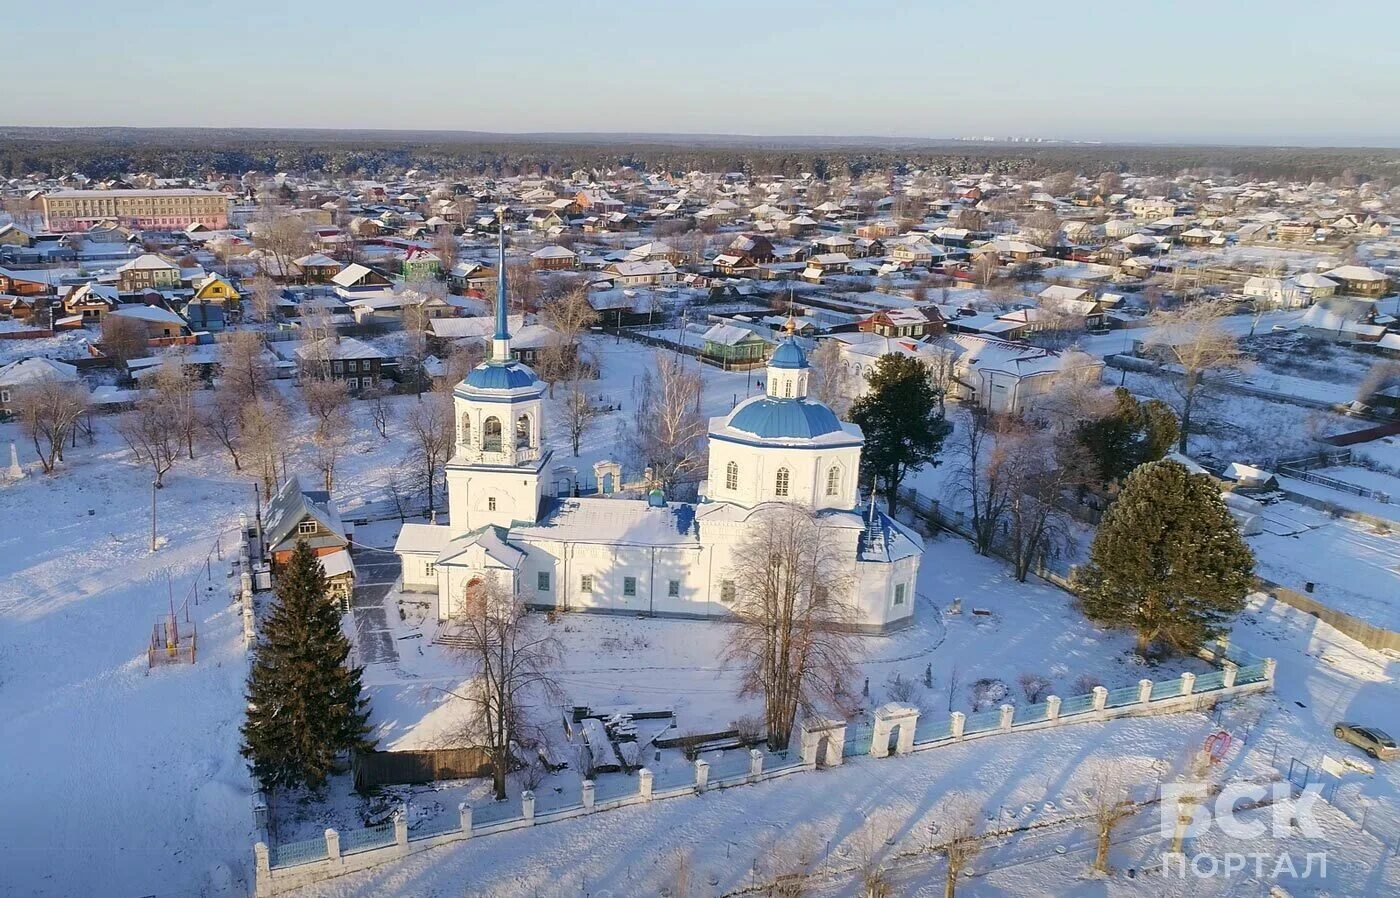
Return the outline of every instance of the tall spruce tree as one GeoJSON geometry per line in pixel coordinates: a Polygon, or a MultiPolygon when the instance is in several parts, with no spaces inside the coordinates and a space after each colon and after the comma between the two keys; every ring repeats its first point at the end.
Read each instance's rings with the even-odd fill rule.
{"type": "Polygon", "coordinates": [[[1193,652],[1208,639],[1221,633],[1229,619],[1241,610],[1251,585],[1254,559],[1219,494],[1218,487],[1205,475],[1193,475],[1178,461],[1159,461],[1142,465],[1130,474],[1117,501],[1109,508],[1092,543],[1090,563],[1078,572],[1076,585],[1085,613],[1099,624],[1135,630],[1139,654],[1145,654],[1157,643],[1182,652],[1193,652]]]}
{"type": "Polygon", "coordinates": [[[243,728],[242,754],[252,761],[255,774],[268,786],[320,788],[344,751],[374,746],[367,737],[368,700],[361,696],[361,668],[346,666],[351,645],[341,630],[339,610],[328,596],[323,568],[307,543],[300,540],[279,579],[277,597],[263,626],[262,640],[257,645],[247,688],[248,713],[243,728]]]}
{"type": "Polygon", "coordinates": [[[908,472],[925,464],[937,464],[936,457],[952,427],[945,419],[939,392],[935,387],[924,364],[915,358],[892,353],[880,357],[867,376],[869,391],[853,404],[850,417],[864,432],[865,443],[861,458],[861,478],[870,488],[883,487],[889,509],[896,509],[899,487],[908,472]]]}

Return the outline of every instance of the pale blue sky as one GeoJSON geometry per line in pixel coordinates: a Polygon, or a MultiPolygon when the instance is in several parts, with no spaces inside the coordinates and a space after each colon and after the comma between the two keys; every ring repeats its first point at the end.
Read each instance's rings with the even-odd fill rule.
{"type": "Polygon", "coordinates": [[[1135,3],[920,2],[676,0],[604,2],[293,0],[173,4],[163,0],[66,0],[9,5],[3,14],[7,68],[26,87],[0,98],[0,124],[461,129],[493,131],[607,131],[944,137],[1022,135],[1110,141],[1400,145],[1400,2],[1293,2],[1289,0],[1141,0],[1135,3]]]}

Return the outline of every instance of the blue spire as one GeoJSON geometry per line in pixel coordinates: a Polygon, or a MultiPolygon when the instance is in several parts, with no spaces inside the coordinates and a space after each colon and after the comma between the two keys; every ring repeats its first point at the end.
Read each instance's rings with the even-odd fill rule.
{"type": "MultiPolygon", "coordinates": [[[[501,206],[496,209],[498,221],[498,287],[496,305],[496,329],[493,339],[497,341],[504,341],[509,340],[507,313],[507,296],[504,230],[504,221],[505,207],[501,206]]],[[[508,360],[508,355],[499,361],[508,360]]]]}

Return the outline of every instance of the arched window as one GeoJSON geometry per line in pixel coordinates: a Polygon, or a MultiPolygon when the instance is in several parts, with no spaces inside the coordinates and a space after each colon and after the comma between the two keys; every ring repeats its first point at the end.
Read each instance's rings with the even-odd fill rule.
{"type": "Polygon", "coordinates": [[[517,448],[528,448],[531,444],[531,424],[529,414],[523,414],[516,420],[515,444],[517,448]]]}
{"type": "Polygon", "coordinates": [[[490,452],[502,452],[502,426],[500,420],[493,416],[486,419],[483,426],[483,451],[490,452]]]}
{"type": "Polygon", "coordinates": [[[737,491],[738,487],[738,466],[736,462],[730,460],[726,467],[725,486],[728,491],[737,491]]]}
{"type": "Polygon", "coordinates": [[[789,494],[790,472],[786,467],[782,467],[777,470],[775,484],[775,495],[786,498],[789,494]]]}
{"type": "Polygon", "coordinates": [[[464,446],[469,445],[471,437],[471,422],[469,413],[462,413],[460,421],[459,443],[464,446]]]}
{"type": "Polygon", "coordinates": [[[839,494],[840,480],[840,469],[836,466],[832,466],[828,471],[826,485],[826,496],[835,496],[839,494]]]}

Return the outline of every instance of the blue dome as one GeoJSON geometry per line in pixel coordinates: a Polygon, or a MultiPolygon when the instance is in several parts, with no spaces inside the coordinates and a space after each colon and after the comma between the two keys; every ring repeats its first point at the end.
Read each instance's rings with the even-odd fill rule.
{"type": "Polygon", "coordinates": [[[740,407],[727,422],[729,426],[767,439],[808,439],[842,431],[841,422],[827,406],[799,399],[782,399],[760,398],[740,407]]]}
{"type": "Polygon", "coordinates": [[[768,362],[768,367],[784,369],[804,369],[809,367],[805,354],[795,341],[788,339],[778,345],[768,362]]]}
{"type": "Polygon", "coordinates": [[[465,379],[466,386],[486,390],[513,390],[533,386],[537,379],[532,370],[514,361],[503,364],[491,362],[479,366],[471,371],[465,379]]]}

